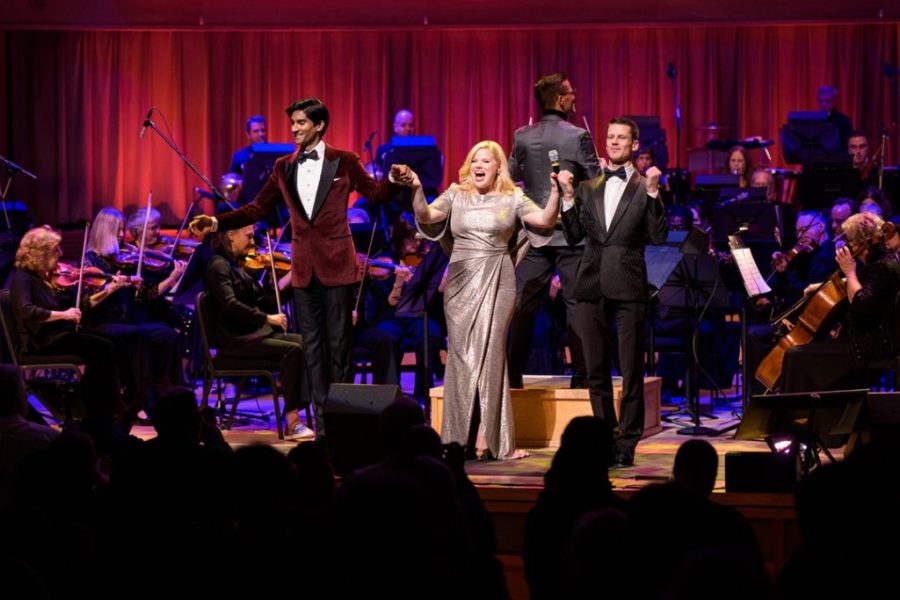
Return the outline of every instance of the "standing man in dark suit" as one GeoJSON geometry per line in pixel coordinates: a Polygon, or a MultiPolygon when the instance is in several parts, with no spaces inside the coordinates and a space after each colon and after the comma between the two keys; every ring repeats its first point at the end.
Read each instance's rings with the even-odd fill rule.
{"type": "Polygon", "coordinates": [[[324,436],[324,407],[330,383],[348,381],[350,364],[353,292],[359,277],[354,246],[347,218],[347,209],[350,192],[356,191],[375,203],[382,202],[400,188],[391,182],[378,183],[367,174],[357,154],[332,148],[323,141],[329,122],[328,108],[318,98],[307,98],[296,102],[286,108],[297,149],[293,154],[277,159],[269,180],[253,201],[238,210],[214,218],[206,215],[197,216],[191,223],[191,231],[198,235],[219,229],[232,229],[252,224],[261,219],[281,201],[287,203],[291,221],[292,283],[299,331],[302,336],[316,418],[316,433],[324,436]]]}
{"type": "Polygon", "coordinates": [[[572,244],[585,240],[586,244],[573,292],[577,302],[577,325],[580,329],[588,372],[590,398],[594,414],[607,420],[614,429],[614,465],[633,466],[635,448],[643,432],[644,410],[643,385],[643,344],[649,294],[644,251],[646,243],[661,244],[666,241],[667,231],[666,213],[659,192],[660,171],[655,166],[647,170],[646,178],[638,173],[630,160],[639,147],[638,125],[633,121],[622,117],[610,120],[605,144],[610,163],[598,178],[581,183],[576,191],[572,185],[564,185],[562,219],[567,240],[572,244]],[[618,421],[614,409],[611,370],[611,344],[613,323],[617,329],[623,392],[618,421]]]}
{"type": "MultiPolygon", "coordinates": [[[[546,175],[551,169],[550,150],[558,152],[559,169],[572,172],[576,183],[599,176],[599,162],[590,133],[566,121],[568,116],[575,113],[575,91],[565,73],[555,73],[541,78],[535,84],[534,95],[544,114],[537,123],[518,129],[514,135],[514,143],[509,160],[509,170],[514,181],[523,181],[525,194],[541,207],[546,205],[550,192],[550,181],[546,175]]],[[[531,247],[517,269],[517,299],[511,328],[508,364],[510,387],[521,388],[524,369],[528,360],[537,310],[556,269],[559,273],[566,309],[568,337],[573,369],[572,387],[586,387],[587,381],[581,342],[575,328],[575,299],[572,292],[584,245],[568,245],[559,224],[549,245],[539,248],[531,247]]]]}

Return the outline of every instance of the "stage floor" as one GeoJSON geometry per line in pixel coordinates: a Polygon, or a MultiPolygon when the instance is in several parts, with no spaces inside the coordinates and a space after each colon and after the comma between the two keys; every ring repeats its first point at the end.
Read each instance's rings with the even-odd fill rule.
{"type": "MultiPolygon", "coordinates": [[[[679,404],[662,406],[663,419],[661,432],[641,441],[638,446],[633,467],[610,470],[610,477],[615,489],[625,491],[638,489],[646,485],[668,479],[671,475],[675,454],[682,443],[692,436],[678,435],[678,429],[691,424],[685,415],[677,413],[679,404]]],[[[531,456],[517,461],[467,462],[466,469],[475,484],[480,487],[489,486],[539,488],[543,487],[543,476],[550,466],[555,450],[551,448],[527,448],[531,456]]],[[[715,400],[710,407],[710,396],[704,392],[701,401],[702,412],[714,415],[715,419],[702,418],[702,424],[723,433],[712,437],[702,437],[714,446],[720,456],[716,492],[725,492],[724,454],[735,451],[753,451],[764,452],[768,450],[764,442],[733,440],[732,436],[739,419],[735,411],[741,407],[739,401],[715,400]]],[[[241,423],[223,433],[229,444],[236,448],[253,444],[269,444],[286,454],[297,442],[277,440],[271,396],[265,395],[258,399],[246,399],[240,403],[240,411],[249,415],[265,414],[267,421],[241,423]]],[[[131,433],[147,440],[156,434],[151,426],[135,426],[131,433]]],[[[229,385],[226,395],[230,397],[234,393],[229,385]]]]}

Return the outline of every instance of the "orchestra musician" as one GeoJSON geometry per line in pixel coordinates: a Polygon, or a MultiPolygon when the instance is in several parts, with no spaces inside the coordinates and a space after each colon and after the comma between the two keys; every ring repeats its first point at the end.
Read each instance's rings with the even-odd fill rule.
{"type": "MultiPolygon", "coordinates": [[[[796,245],[786,252],[776,251],[772,256],[771,275],[768,279],[772,292],[757,299],[755,307],[758,312],[764,314],[766,322],[748,325],[746,360],[750,373],[755,373],[759,364],[770,351],[779,337],[780,323],[771,323],[771,319],[802,298],[804,291],[811,283],[826,280],[837,268],[834,242],[830,239],[828,226],[823,216],[818,211],[803,211],[797,217],[795,228],[796,245]]],[[[765,393],[765,387],[754,378],[750,383],[754,394],[765,393]]]]}
{"type": "Polygon", "coordinates": [[[108,434],[112,428],[114,416],[122,410],[118,373],[120,368],[116,350],[112,342],[104,337],[77,329],[82,317],[81,310],[66,300],[56,276],[62,254],[60,247],[61,236],[46,225],[29,230],[23,237],[16,252],[15,263],[16,270],[11,287],[11,300],[21,353],[33,355],[75,355],[84,362],[85,370],[80,382],[80,394],[86,410],[84,425],[95,437],[108,434]]]}
{"type": "Polygon", "coordinates": [[[750,176],[753,171],[752,161],[749,152],[744,146],[736,145],[729,150],[725,166],[727,172],[736,175],[740,176],[739,185],[740,188],[747,188],[750,184],[750,176]]]}
{"type": "MultiPolygon", "coordinates": [[[[240,228],[217,232],[213,239],[215,253],[207,265],[205,275],[206,289],[210,297],[210,314],[208,320],[212,325],[209,335],[220,356],[270,362],[277,368],[283,388],[285,414],[287,423],[285,437],[292,440],[315,438],[315,432],[300,422],[298,409],[309,405],[309,391],[303,352],[303,339],[299,334],[287,333],[288,325],[286,316],[255,279],[245,272],[242,266],[254,244],[254,225],[248,225],[240,228]]],[[[279,280],[279,286],[287,285],[289,275],[279,280]]]]}
{"type": "MultiPolygon", "coordinates": [[[[783,364],[782,387],[783,392],[803,392],[829,390],[837,387],[867,387],[864,378],[859,378],[871,362],[895,355],[896,350],[894,305],[897,292],[900,287],[900,265],[895,256],[885,251],[879,236],[883,223],[882,219],[869,213],[862,213],[849,217],[842,225],[847,244],[836,251],[836,261],[846,280],[847,310],[837,337],[828,337],[803,345],[794,346],[786,351],[783,364]]],[[[813,290],[816,285],[811,285],[807,291],[813,290]]]]}
{"type": "MultiPolygon", "coordinates": [[[[397,220],[391,228],[391,249],[375,257],[374,264],[369,267],[365,282],[365,304],[360,316],[355,337],[355,345],[366,348],[372,356],[373,372],[373,383],[399,384],[403,349],[411,346],[416,352],[416,372],[414,394],[419,404],[426,406],[428,392],[434,381],[435,369],[440,362],[440,349],[441,329],[436,319],[428,317],[428,357],[427,362],[423,319],[417,316],[395,314],[406,285],[413,276],[413,267],[405,264],[412,258],[420,259],[422,241],[416,238],[416,229],[403,218],[397,220]]],[[[436,245],[432,251],[443,254],[436,245]]]]}
{"type": "Polygon", "coordinates": [[[98,269],[100,273],[109,277],[109,282],[87,297],[84,318],[85,330],[101,335],[113,341],[119,354],[128,357],[131,368],[127,378],[128,400],[134,414],[142,406],[152,417],[158,392],[170,385],[184,385],[181,358],[184,354],[182,335],[168,324],[153,320],[151,311],[147,311],[148,303],[158,298],[174,285],[184,270],[184,262],[176,261],[168,276],[156,283],[145,281],[142,277],[121,275],[122,270],[133,263],[130,256],[123,256],[121,244],[124,238],[124,217],[118,210],[109,207],[99,210],[91,228],[84,265],[98,269]]]}

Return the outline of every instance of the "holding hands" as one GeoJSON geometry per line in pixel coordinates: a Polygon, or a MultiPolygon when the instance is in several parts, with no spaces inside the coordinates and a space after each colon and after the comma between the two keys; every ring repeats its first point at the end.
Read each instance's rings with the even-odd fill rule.
{"type": "Polygon", "coordinates": [[[573,186],[574,174],[567,170],[563,170],[558,173],[551,173],[551,193],[558,188],[553,183],[554,181],[558,183],[562,191],[564,201],[565,200],[571,200],[574,196],[574,184],[573,186]]]}
{"type": "Polygon", "coordinates": [[[390,176],[391,180],[396,183],[407,187],[416,188],[422,187],[420,181],[417,175],[408,165],[396,164],[391,166],[390,176]]]}

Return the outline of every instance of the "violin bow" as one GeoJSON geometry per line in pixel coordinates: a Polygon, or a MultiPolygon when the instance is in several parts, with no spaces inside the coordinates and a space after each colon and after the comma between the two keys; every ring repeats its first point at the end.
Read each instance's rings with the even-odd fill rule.
{"type": "MultiPolygon", "coordinates": [[[[83,245],[80,262],[81,267],[79,270],[79,275],[76,295],[75,306],[76,308],[80,309],[82,297],[85,266],[85,260],[88,243],[89,234],[91,227],[91,222],[86,222],[83,241],[83,245]]],[[[76,323],[75,328],[77,332],[80,324],[76,323]]]]}
{"type": "Polygon", "coordinates": [[[358,315],[358,309],[361,298],[364,283],[368,268],[375,235],[378,223],[378,218],[375,218],[372,225],[372,229],[369,242],[359,287],[357,291],[353,312],[354,315],[358,315]]]}
{"type": "Polygon", "coordinates": [[[146,240],[146,234],[149,221],[150,213],[152,206],[152,189],[148,195],[147,203],[140,244],[138,263],[136,271],[136,277],[140,279],[142,276],[142,269],[146,240]]]}
{"type": "Polygon", "coordinates": [[[278,280],[275,268],[274,257],[274,250],[268,228],[266,231],[266,239],[269,252],[269,258],[270,268],[276,301],[277,311],[280,316],[282,313],[282,307],[278,280]]]}

